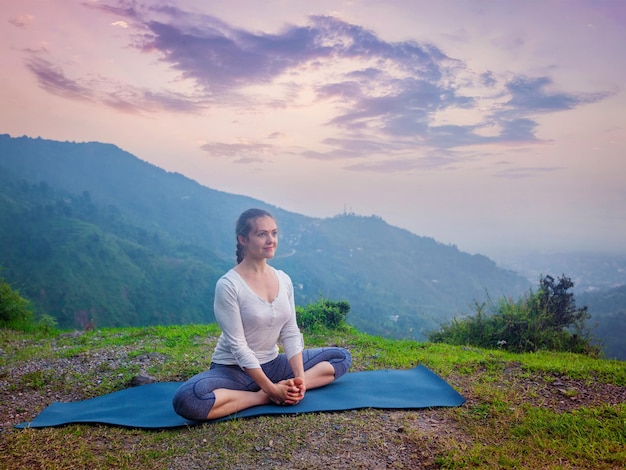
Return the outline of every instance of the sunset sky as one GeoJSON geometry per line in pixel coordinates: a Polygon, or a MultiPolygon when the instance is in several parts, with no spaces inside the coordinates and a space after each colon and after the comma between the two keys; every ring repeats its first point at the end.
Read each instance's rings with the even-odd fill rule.
{"type": "Polygon", "coordinates": [[[180,173],[214,189],[250,196],[291,211],[315,217],[329,217],[346,211],[379,216],[389,223],[497,260],[507,254],[537,251],[573,251],[626,252],[626,1],[618,0],[354,0],[350,1],[232,0],[126,1],[118,0],[0,0],[0,133],[65,141],[110,143],[166,170],[180,173]]]}

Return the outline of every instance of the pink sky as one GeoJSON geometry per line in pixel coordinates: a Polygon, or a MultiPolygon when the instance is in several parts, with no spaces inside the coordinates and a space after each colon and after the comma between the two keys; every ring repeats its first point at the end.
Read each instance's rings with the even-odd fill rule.
{"type": "Polygon", "coordinates": [[[164,169],[179,172],[211,188],[251,196],[291,211],[322,218],[348,210],[365,215],[377,214],[390,223],[472,252],[495,257],[536,250],[584,250],[625,253],[626,247],[626,91],[626,2],[569,0],[414,1],[230,1],[3,0],[0,10],[0,133],[68,141],[110,142],[164,169]]]}

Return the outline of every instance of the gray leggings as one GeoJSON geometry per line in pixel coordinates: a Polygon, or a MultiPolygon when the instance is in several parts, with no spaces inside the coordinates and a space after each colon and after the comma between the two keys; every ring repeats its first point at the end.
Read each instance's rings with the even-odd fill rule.
{"type": "MultiPolygon", "coordinates": [[[[261,389],[248,374],[238,366],[212,363],[209,370],[198,374],[194,376],[180,386],[173,397],[173,404],[175,412],[188,420],[205,420],[215,401],[213,390],[222,388],[234,390],[257,391],[261,389]]],[[[345,349],[337,347],[328,347],[324,348],[315,348],[302,350],[304,370],[306,371],[321,362],[329,362],[335,370],[335,378],[339,378],[346,373],[351,364],[352,359],[350,353],[345,349]]],[[[293,378],[293,373],[285,355],[280,353],[277,358],[260,366],[272,382],[276,383],[282,380],[293,378]]]]}

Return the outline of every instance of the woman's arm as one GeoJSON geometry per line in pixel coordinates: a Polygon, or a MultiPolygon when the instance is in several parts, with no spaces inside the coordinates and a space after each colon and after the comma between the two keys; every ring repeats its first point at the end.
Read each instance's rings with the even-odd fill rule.
{"type": "MultiPolygon", "coordinates": [[[[297,323],[293,285],[290,278],[284,272],[280,272],[282,277],[281,282],[283,283],[282,287],[286,290],[288,302],[289,316],[287,320],[281,329],[280,333],[280,337],[285,353],[290,361],[295,356],[300,354],[300,362],[302,362],[301,355],[304,348],[304,342],[303,337],[297,323]]],[[[304,376],[304,370],[301,375],[292,367],[295,376],[304,376]]]]}
{"type": "Polygon", "coordinates": [[[248,344],[245,335],[239,302],[237,290],[232,281],[223,277],[218,282],[216,286],[214,304],[214,312],[216,320],[222,331],[223,340],[227,346],[227,351],[242,368],[259,368],[260,364],[253,351],[248,344]]]}
{"type": "Polygon", "coordinates": [[[297,390],[297,397],[291,397],[297,399],[298,402],[303,399],[306,391],[306,386],[304,370],[302,354],[301,352],[289,359],[289,362],[294,375],[294,385],[297,390]]]}

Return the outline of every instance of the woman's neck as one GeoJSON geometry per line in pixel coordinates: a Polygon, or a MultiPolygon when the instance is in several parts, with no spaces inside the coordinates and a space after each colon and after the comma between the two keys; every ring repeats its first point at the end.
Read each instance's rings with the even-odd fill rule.
{"type": "Polygon", "coordinates": [[[258,274],[264,274],[269,267],[265,259],[253,260],[248,258],[244,258],[235,268],[239,272],[244,272],[258,274]]]}

